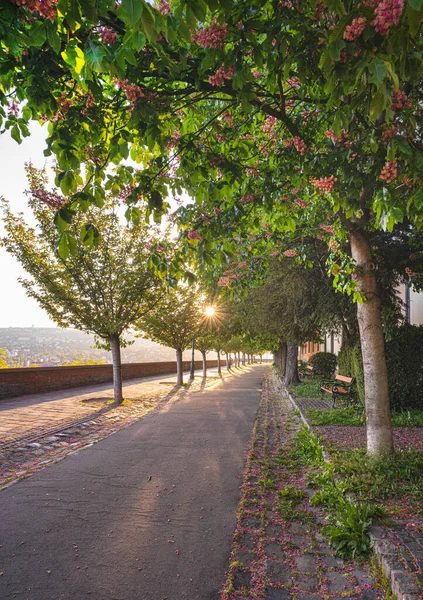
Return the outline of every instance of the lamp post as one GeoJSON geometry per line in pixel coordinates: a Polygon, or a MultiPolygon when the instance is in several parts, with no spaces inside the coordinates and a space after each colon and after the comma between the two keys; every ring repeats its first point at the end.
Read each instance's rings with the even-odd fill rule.
{"type": "MultiPolygon", "coordinates": [[[[194,380],[195,376],[195,333],[192,338],[192,352],[190,370],[190,380],[194,380]]],[[[199,329],[206,319],[210,319],[214,317],[215,313],[215,308],[212,306],[207,306],[204,311],[204,316],[200,322],[199,329]]]]}

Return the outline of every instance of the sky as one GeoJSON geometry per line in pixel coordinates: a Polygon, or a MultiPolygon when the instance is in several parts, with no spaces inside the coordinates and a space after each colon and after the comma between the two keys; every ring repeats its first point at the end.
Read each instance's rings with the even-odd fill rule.
{"type": "MultiPolygon", "coordinates": [[[[8,200],[14,212],[23,212],[30,217],[26,197],[24,193],[27,186],[24,166],[25,162],[32,161],[35,167],[42,168],[46,163],[46,159],[43,154],[46,134],[38,123],[32,122],[31,127],[31,136],[23,140],[22,144],[17,144],[7,132],[0,135],[0,154],[1,158],[0,177],[0,195],[8,200]]],[[[0,327],[55,327],[54,323],[38,305],[36,301],[27,297],[24,290],[17,279],[25,275],[17,260],[8,254],[5,249],[0,247],[0,327]]],[[[4,230],[0,222],[0,237],[4,235],[4,230]]]]}

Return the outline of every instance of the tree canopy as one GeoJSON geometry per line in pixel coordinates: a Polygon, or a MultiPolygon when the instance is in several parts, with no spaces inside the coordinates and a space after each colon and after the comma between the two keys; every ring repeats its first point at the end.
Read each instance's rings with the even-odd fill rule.
{"type": "MultiPolygon", "coordinates": [[[[155,7],[144,1],[90,2],[59,0],[48,5],[38,0],[13,1],[1,8],[0,101],[4,108],[4,126],[16,140],[27,133],[30,118],[50,121],[46,153],[56,155],[59,168],[56,180],[69,200],[59,210],[56,220],[67,242],[58,247],[74,247],[68,212],[90,203],[101,205],[107,191],[126,200],[128,218],[139,219],[137,204],[143,202],[158,216],[167,210],[166,196],[187,190],[196,202],[179,210],[183,253],[195,252],[201,266],[213,263],[217,269],[239,255],[240,241],[256,236],[249,245],[265,247],[268,253],[286,233],[293,233],[292,245],[280,250],[309,263],[302,238],[321,237],[331,250],[327,266],[338,289],[350,294],[357,303],[367,394],[368,449],[377,455],[391,451],[392,446],[380,300],[375,275],[376,257],[369,238],[375,230],[393,232],[400,223],[408,227],[409,239],[417,239],[423,222],[423,197],[420,183],[423,172],[420,95],[423,66],[421,55],[423,0],[370,0],[360,3],[345,0],[244,2],[221,0],[160,0],[155,7]]],[[[409,254],[404,275],[411,284],[422,278],[409,254]]],[[[93,233],[84,242],[92,245],[96,228],[88,223],[93,233]]],[[[229,285],[232,280],[226,275],[219,285],[229,285]]]]}
{"type": "Polygon", "coordinates": [[[45,173],[28,166],[28,173],[30,186],[29,203],[36,221],[36,228],[27,224],[22,214],[15,215],[7,201],[3,199],[3,212],[6,234],[1,242],[8,252],[15,256],[30,277],[19,280],[28,295],[36,299],[38,303],[60,327],[71,327],[94,333],[106,347],[111,347],[114,363],[118,368],[115,377],[117,400],[121,401],[120,356],[120,346],[124,341],[125,331],[150,311],[165,293],[163,282],[149,265],[150,246],[157,242],[157,233],[142,220],[129,226],[123,222],[119,204],[113,199],[106,199],[101,211],[88,207],[88,215],[95,225],[95,232],[87,226],[83,225],[86,215],[82,213],[75,214],[70,225],[73,237],[62,237],[60,243],[75,244],[75,248],[68,248],[64,256],[57,253],[57,233],[52,224],[54,210],[52,206],[58,197],[57,192],[46,190],[47,180],[45,173]],[[83,243],[83,237],[93,235],[93,248],[89,249],[83,243]]]}

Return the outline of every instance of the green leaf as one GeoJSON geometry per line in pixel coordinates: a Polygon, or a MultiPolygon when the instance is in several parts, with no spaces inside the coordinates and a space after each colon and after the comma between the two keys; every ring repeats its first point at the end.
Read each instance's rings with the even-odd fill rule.
{"type": "Polygon", "coordinates": [[[155,41],[157,37],[157,33],[154,27],[155,22],[154,17],[151,10],[147,4],[146,10],[144,10],[141,17],[141,21],[144,33],[149,41],[155,41]]]}
{"type": "Polygon", "coordinates": [[[395,90],[399,90],[399,80],[398,76],[394,70],[393,66],[392,65],[389,61],[383,61],[388,73],[392,80],[393,81],[395,90]]]}
{"type": "Polygon", "coordinates": [[[149,198],[149,206],[152,210],[157,211],[161,211],[163,208],[163,198],[161,194],[157,190],[153,190],[150,195],[149,198]]]}
{"type": "Polygon", "coordinates": [[[22,142],[20,131],[17,125],[16,124],[12,127],[11,132],[11,136],[17,143],[21,144],[22,142]]]}
{"type": "Polygon", "coordinates": [[[72,191],[74,190],[75,184],[75,180],[74,175],[72,171],[64,171],[59,174],[56,178],[56,185],[59,185],[64,195],[68,195],[72,191]]]}
{"type": "Polygon", "coordinates": [[[95,72],[100,72],[104,71],[103,60],[107,53],[106,49],[100,45],[95,44],[94,42],[90,41],[88,45],[88,49],[85,51],[85,60],[89,67],[95,72]]]}
{"type": "Polygon", "coordinates": [[[340,53],[343,48],[345,48],[346,44],[344,40],[343,39],[339,39],[332,43],[329,47],[329,55],[332,60],[339,61],[340,59],[340,53]]]}
{"type": "Polygon", "coordinates": [[[97,20],[98,10],[98,0],[77,0],[80,7],[81,13],[88,18],[90,22],[94,24],[97,20]]]}
{"type": "Polygon", "coordinates": [[[81,229],[80,237],[81,241],[86,247],[90,249],[97,245],[100,239],[99,233],[96,227],[92,224],[86,222],[81,229]]]}
{"type": "Polygon", "coordinates": [[[46,31],[45,24],[41,21],[33,21],[29,34],[31,40],[31,44],[37,47],[41,47],[46,40],[46,31]]]}
{"type": "Polygon", "coordinates": [[[419,11],[423,6],[423,0],[408,0],[408,3],[414,10],[419,11]]]}
{"type": "Polygon", "coordinates": [[[385,99],[384,87],[380,87],[376,93],[373,97],[370,103],[370,118],[375,121],[384,110],[386,100],[385,99]]]}
{"type": "Polygon", "coordinates": [[[47,38],[47,39],[51,47],[57,55],[58,54],[59,54],[61,47],[61,39],[57,31],[56,26],[49,22],[46,24],[47,38]]]}
{"type": "Polygon", "coordinates": [[[64,260],[66,260],[70,254],[70,250],[68,242],[68,236],[63,233],[59,239],[58,245],[57,249],[58,249],[59,256],[64,260]]]}
{"type": "Polygon", "coordinates": [[[331,44],[341,37],[347,24],[349,20],[348,18],[342,18],[336,26],[334,27],[329,36],[329,43],[331,44]]]}
{"type": "Polygon", "coordinates": [[[368,66],[369,80],[370,83],[373,83],[379,88],[382,83],[386,77],[387,73],[387,69],[384,62],[377,57],[372,60],[368,66]]]}
{"type": "Polygon", "coordinates": [[[85,58],[84,54],[81,49],[77,44],[76,40],[72,40],[67,46],[65,50],[61,54],[61,55],[65,62],[73,68],[75,74],[79,75],[84,67],[85,62],[85,58]]]}
{"type": "Polygon", "coordinates": [[[137,26],[140,22],[141,16],[143,12],[143,3],[139,0],[122,0],[122,9],[124,13],[124,20],[132,27],[137,26]],[[125,16],[127,17],[125,20],[125,16]]]}
{"type": "Polygon", "coordinates": [[[125,36],[123,42],[131,47],[136,51],[140,51],[144,48],[146,41],[146,37],[142,32],[138,31],[129,31],[125,36]]]}
{"type": "Polygon", "coordinates": [[[59,233],[63,233],[67,228],[68,224],[70,224],[75,213],[71,210],[67,208],[62,208],[55,213],[54,222],[59,233]]]}

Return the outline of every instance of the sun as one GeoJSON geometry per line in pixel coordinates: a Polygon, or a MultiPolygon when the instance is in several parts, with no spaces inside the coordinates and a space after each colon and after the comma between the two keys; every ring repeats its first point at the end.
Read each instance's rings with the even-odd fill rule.
{"type": "Polygon", "coordinates": [[[211,317],[213,317],[215,314],[215,308],[212,306],[207,306],[204,311],[206,316],[211,317]]]}

